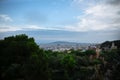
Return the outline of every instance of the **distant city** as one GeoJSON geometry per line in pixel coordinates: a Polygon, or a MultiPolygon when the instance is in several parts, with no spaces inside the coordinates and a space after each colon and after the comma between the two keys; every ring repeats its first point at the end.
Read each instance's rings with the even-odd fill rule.
{"type": "Polygon", "coordinates": [[[112,49],[116,49],[120,47],[120,40],[115,40],[113,41],[107,41],[103,43],[99,44],[95,43],[78,43],[72,42],[62,41],[58,41],[50,43],[43,44],[39,44],[39,47],[45,50],[60,51],[58,52],[64,51],[68,51],[72,49],[75,50],[80,50],[84,52],[85,51],[89,49],[94,49],[95,50],[99,49],[106,50],[107,51],[112,49]]]}
{"type": "Polygon", "coordinates": [[[78,43],[72,42],[60,41],[56,41],[58,42],[54,42],[45,44],[40,44],[40,48],[42,48],[46,50],[59,51],[63,51],[72,49],[76,50],[80,50],[84,51],[91,47],[95,48],[97,46],[95,45],[99,45],[95,43],[78,43]]]}

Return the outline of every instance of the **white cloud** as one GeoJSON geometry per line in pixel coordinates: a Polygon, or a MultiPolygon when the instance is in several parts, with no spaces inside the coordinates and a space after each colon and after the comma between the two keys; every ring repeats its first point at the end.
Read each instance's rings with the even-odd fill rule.
{"type": "Polygon", "coordinates": [[[44,30],[59,30],[59,28],[55,27],[48,27],[37,25],[33,25],[25,24],[23,25],[19,24],[15,25],[13,22],[12,18],[9,16],[4,14],[0,14],[0,32],[5,32],[12,31],[25,30],[41,30],[39,29],[44,30]],[[11,23],[8,23],[9,22],[11,23]]]}
{"type": "Polygon", "coordinates": [[[32,25],[26,25],[22,26],[24,25],[19,26],[15,26],[14,24],[14,26],[8,25],[1,25],[0,28],[0,32],[4,32],[13,31],[19,31],[20,30],[24,31],[28,30],[26,31],[33,30],[60,30],[60,29],[55,27],[53,28],[49,27],[49,28],[44,26],[32,25]]]}
{"type": "MultiPolygon", "coordinates": [[[[120,27],[120,22],[119,24],[120,18],[120,8],[119,10],[120,6],[119,5],[117,6],[118,5],[114,6],[109,4],[103,3],[99,4],[101,3],[94,5],[90,6],[84,10],[84,15],[77,16],[76,19],[79,19],[79,22],[74,25],[69,25],[65,26],[66,31],[67,30],[74,31],[84,31],[95,30],[93,31],[100,30],[110,30],[119,29],[120,27]]],[[[78,0],[74,0],[76,1],[78,0]]]]}
{"type": "Polygon", "coordinates": [[[17,27],[10,26],[6,26],[4,27],[0,27],[0,32],[4,32],[13,31],[23,30],[21,28],[17,27]]]}
{"type": "Polygon", "coordinates": [[[54,27],[48,27],[44,26],[32,25],[23,25],[25,26],[20,28],[23,30],[40,30],[38,29],[45,30],[60,30],[60,28],[54,27]]]}
{"type": "Polygon", "coordinates": [[[110,5],[100,4],[98,5],[93,6],[89,8],[84,12],[88,15],[92,15],[93,17],[106,18],[118,18],[119,17],[120,18],[119,14],[117,14],[120,10],[118,7],[114,7],[110,5]]]}
{"type": "Polygon", "coordinates": [[[7,15],[3,14],[0,14],[0,21],[5,22],[12,22],[13,21],[12,18],[7,15]]]}

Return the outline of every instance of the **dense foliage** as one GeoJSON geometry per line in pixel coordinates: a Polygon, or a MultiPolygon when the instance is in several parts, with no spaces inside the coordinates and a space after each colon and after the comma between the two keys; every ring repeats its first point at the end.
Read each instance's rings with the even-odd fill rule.
{"type": "Polygon", "coordinates": [[[39,48],[39,46],[35,43],[33,38],[29,38],[29,37],[23,34],[22,35],[18,35],[5,38],[4,40],[0,40],[0,80],[120,80],[120,50],[118,49],[106,51],[102,51],[99,58],[96,58],[95,55],[96,54],[94,50],[88,50],[84,52],[80,51],[82,50],[76,50],[78,51],[73,50],[62,52],[54,52],[50,50],[47,51],[39,48]]]}
{"type": "Polygon", "coordinates": [[[120,40],[114,40],[116,41],[107,41],[101,44],[101,48],[105,47],[109,47],[109,49],[112,44],[114,42],[114,44],[118,47],[116,48],[120,49],[120,40]]]}

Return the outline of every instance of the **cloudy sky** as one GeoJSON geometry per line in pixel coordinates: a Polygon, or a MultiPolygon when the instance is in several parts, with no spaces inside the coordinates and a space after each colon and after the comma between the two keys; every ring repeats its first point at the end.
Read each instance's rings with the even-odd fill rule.
{"type": "Polygon", "coordinates": [[[45,42],[60,41],[89,42],[93,43],[94,42],[103,42],[107,40],[113,40],[120,39],[119,32],[120,34],[120,0],[0,0],[0,39],[2,39],[7,36],[19,34],[23,34],[24,33],[30,36],[35,38],[36,42],[40,42],[41,43],[45,42]]]}

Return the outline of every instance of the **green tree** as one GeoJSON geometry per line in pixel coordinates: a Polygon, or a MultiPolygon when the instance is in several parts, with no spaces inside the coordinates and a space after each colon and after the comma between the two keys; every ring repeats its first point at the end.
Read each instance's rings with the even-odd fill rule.
{"type": "Polygon", "coordinates": [[[62,67],[63,65],[65,78],[67,80],[74,80],[72,79],[74,75],[73,75],[76,63],[76,61],[73,55],[69,54],[65,54],[67,55],[64,55],[63,59],[61,61],[62,67]]]}
{"type": "Polygon", "coordinates": [[[89,56],[90,55],[95,55],[96,54],[95,50],[87,50],[86,49],[85,54],[89,56]]]}
{"type": "Polygon", "coordinates": [[[40,50],[38,45],[35,42],[33,38],[29,38],[27,35],[23,34],[19,35],[13,36],[10,37],[6,37],[4,40],[0,40],[0,76],[1,80],[7,80],[11,79],[14,80],[19,79],[23,79],[30,80],[30,78],[30,77],[34,77],[32,78],[31,79],[32,79],[39,76],[40,79],[41,77],[46,79],[47,78],[45,73],[47,69],[47,65],[45,60],[45,56],[43,56],[44,52],[40,50]],[[28,73],[32,74],[30,75],[26,74],[28,73]],[[38,73],[38,75],[35,75],[36,74],[38,73]],[[46,69],[43,69],[44,68],[46,69]],[[39,74],[40,73],[42,74],[39,74]],[[26,78],[27,77],[29,78],[26,78]]]}

